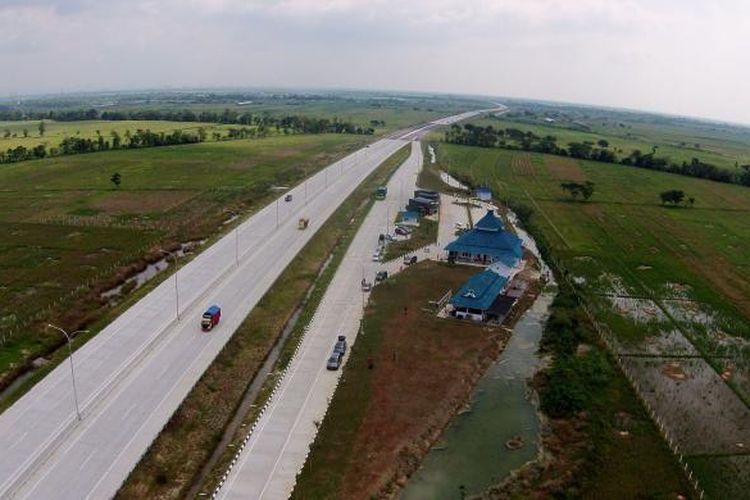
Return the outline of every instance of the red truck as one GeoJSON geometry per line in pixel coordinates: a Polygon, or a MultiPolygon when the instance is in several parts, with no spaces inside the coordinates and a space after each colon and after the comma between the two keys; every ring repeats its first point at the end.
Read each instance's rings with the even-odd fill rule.
{"type": "Polygon", "coordinates": [[[209,331],[213,329],[219,322],[221,317],[221,311],[220,307],[216,305],[211,305],[202,316],[201,322],[201,326],[203,331],[209,331]]]}

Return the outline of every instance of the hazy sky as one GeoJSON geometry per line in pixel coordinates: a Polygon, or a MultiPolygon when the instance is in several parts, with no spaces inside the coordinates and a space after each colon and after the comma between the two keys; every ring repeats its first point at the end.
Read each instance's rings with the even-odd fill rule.
{"type": "Polygon", "coordinates": [[[396,89],[525,97],[617,106],[750,123],[750,0],[203,0],[0,0],[0,95],[61,91],[169,87],[262,86],[396,89]]]}

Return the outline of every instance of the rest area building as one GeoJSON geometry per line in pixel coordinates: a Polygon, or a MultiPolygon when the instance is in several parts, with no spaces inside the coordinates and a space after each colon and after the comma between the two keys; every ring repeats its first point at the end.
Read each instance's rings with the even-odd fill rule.
{"type": "Polygon", "coordinates": [[[456,240],[448,244],[445,248],[448,252],[448,259],[453,262],[475,264],[487,266],[497,263],[501,263],[509,267],[514,268],[523,255],[522,242],[514,233],[505,230],[502,220],[494,214],[493,210],[488,210],[486,214],[469,230],[460,235],[456,240]]]}

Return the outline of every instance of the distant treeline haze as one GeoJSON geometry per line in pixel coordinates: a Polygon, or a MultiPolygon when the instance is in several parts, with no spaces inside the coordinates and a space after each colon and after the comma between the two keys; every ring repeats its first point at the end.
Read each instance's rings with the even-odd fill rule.
{"type": "MultiPolygon", "coordinates": [[[[80,111],[52,111],[41,113],[44,117],[61,121],[65,119],[76,121],[94,119],[119,121],[120,120],[153,120],[205,122],[244,125],[238,128],[229,128],[225,136],[216,131],[212,133],[213,140],[254,138],[266,137],[272,132],[287,134],[314,134],[327,133],[372,135],[374,131],[372,127],[364,128],[339,119],[315,118],[304,116],[289,116],[277,117],[247,113],[239,114],[229,109],[219,113],[207,111],[196,114],[191,111],[158,111],[106,112],[99,114],[96,110],[80,111]]],[[[57,147],[48,148],[44,143],[31,148],[19,146],[0,153],[0,163],[7,163],[44,158],[50,156],[68,155],[129,148],[143,148],[196,143],[205,141],[208,135],[204,128],[199,128],[196,133],[178,130],[168,133],[140,129],[133,133],[126,131],[122,135],[115,130],[104,136],[98,130],[95,138],[65,137],[57,147]]],[[[22,119],[33,119],[40,118],[35,113],[33,117],[27,115],[22,119]]],[[[40,121],[39,132],[43,136],[44,124],[40,121]]],[[[11,134],[6,130],[6,137],[11,134]]]]}
{"type": "Polygon", "coordinates": [[[514,128],[497,129],[490,125],[485,127],[468,124],[461,126],[454,124],[445,133],[445,141],[450,143],[491,148],[496,147],[514,150],[528,151],[631,166],[656,170],[728,183],[750,186],[750,165],[742,165],[738,171],[731,171],[705,162],[695,157],[689,162],[676,163],[667,158],[656,156],[656,147],[646,153],[634,148],[627,156],[619,157],[606,140],[575,142],[571,142],[564,146],[558,145],[556,137],[549,135],[541,137],[530,131],[525,131],[514,128]]]}

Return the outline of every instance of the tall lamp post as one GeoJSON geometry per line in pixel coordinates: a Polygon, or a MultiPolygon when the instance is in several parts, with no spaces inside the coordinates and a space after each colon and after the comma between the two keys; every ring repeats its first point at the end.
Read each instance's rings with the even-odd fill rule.
{"type": "MultiPolygon", "coordinates": [[[[240,225],[239,224],[234,228],[235,238],[235,257],[236,265],[239,266],[239,229],[240,225]]],[[[235,219],[239,217],[238,213],[232,210],[228,212],[230,212],[235,219]]]]}
{"type": "Polygon", "coordinates": [[[77,393],[75,378],[72,345],[72,337],[79,333],[87,333],[89,330],[77,330],[70,334],[69,334],[63,329],[57,326],[50,324],[46,326],[57,330],[63,334],[66,339],[69,351],[69,356],[74,399],[77,418],[79,421],[82,419],[79,407],[77,393]]]}
{"type": "Polygon", "coordinates": [[[161,248],[159,250],[164,253],[169,254],[173,258],[175,266],[175,271],[173,275],[174,277],[175,298],[176,310],[176,317],[179,322],[180,320],[179,299],[179,295],[177,277],[177,257],[175,253],[161,248]]]}

